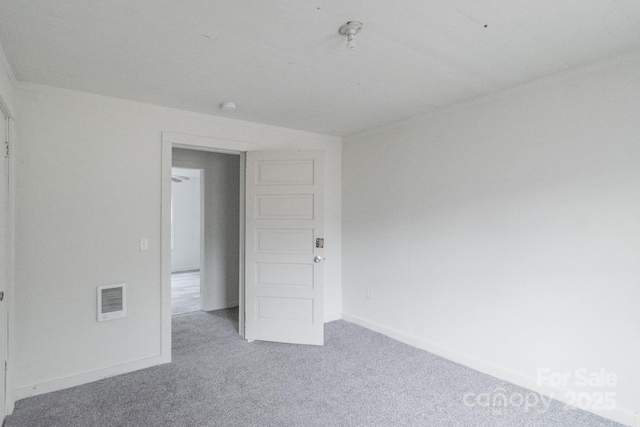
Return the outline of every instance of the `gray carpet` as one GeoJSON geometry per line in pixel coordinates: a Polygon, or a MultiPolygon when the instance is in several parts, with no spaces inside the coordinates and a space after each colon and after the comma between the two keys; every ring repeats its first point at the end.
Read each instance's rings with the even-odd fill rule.
{"type": "Polygon", "coordinates": [[[325,347],[299,346],[261,342],[246,343],[237,335],[237,309],[186,314],[173,317],[174,362],[69,389],[21,400],[7,422],[7,427],[142,426],[564,426],[615,426],[620,425],[583,411],[565,409],[563,403],[552,401],[546,413],[540,413],[542,405],[527,410],[517,402],[500,408],[463,404],[466,393],[503,392],[508,396],[527,395],[528,391],[344,321],[334,321],[325,326],[325,347]]]}

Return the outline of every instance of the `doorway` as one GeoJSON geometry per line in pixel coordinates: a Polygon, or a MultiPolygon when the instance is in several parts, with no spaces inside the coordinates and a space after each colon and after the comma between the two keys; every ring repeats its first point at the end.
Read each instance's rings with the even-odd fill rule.
{"type": "MultiPolygon", "coordinates": [[[[187,152],[197,151],[233,154],[239,165],[232,181],[239,184],[236,190],[228,192],[235,197],[239,214],[233,218],[238,221],[234,241],[238,245],[236,269],[239,275],[234,287],[237,291],[238,319],[238,331],[241,338],[249,338],[247,321],[255,322],[250,340],[262,340],[293,343],[323,345],[323,280],[324,240],[323,234],[324,200],[324,150],[302,150],[298,149],[261,151],[256,149],[256,143],[169,133],[162,133],[162,274],[161,359],[165,364],[171,361],[171,328],[170,255],[171,245],[170,232],[171,168],[174,153],[180,150],[187,152]],[[278,336],[269,336],[254,328],[268,324],[279,328],[278,336]],[[291,254],[287,259],[257,259],[255,255],[274,254],[291,254]],[[299,186],[293,193],[276,191],[275,186],[299,186]],[[274,295],[256,295],[257,289],[263,287],[272,289],[274,295]],[[269,226],[256,224],[257,220],[272,220],[281,222],[269,226]],[[299,333],[301,324],[308,326],[308,333],[299,333]],[[300,281],[301,273],[313,279],[300,281]],[[250,309],[247,301],[259,302],[250,309]],[[294,220],[302,221],[296,225],[287,223],[294,220]]],[[[230,186],[216,186],[228,191],[230,186]]],[[[203,263],[205,277],[209,270],[203,263]]]]}
{"type": "MultiPolygon", "coordinates": [[[[173,166],[180,167],[175,161],[195,161],[201,164],[203,160],[203,153],[218,153],[229,154],[236,158],[238,171],[233,180],[237,185],[235,196],[238,201],[237,206],[239,214],[236,218],[238,223],[235,238],[238,247],[237,256],[238,262],[234,265],[239,277],[234,286],[237,291],[238,298],[237,303],[239,313],[244,313],[244,269],[240,267],[244,265],[244,221],[239,220],[244,217],[244,204],[239,202],[244,198],[245,152],[251,150],[252,144],[235,141],[213,139],[162,132],[162,207],[161,212],[162,236],[161,253],[162,275],[161,288],[162,292],[161,329],[161,363],[169,363],[172,359],[172,326],[171,303],[171,171],[173,166]],[[177,156],[174,160],[174,149],[190,155],[186,160],[177,156]]],[[[240,336],[244,338],[244,315],[238,315],[238,331],[240,336]]],[[[208,272],[208,268],[205,262],[201,262],[201,282],[204,282],[208,272]]],[[[209,178],[205,168],[203,180],[205,187],[209,178]]],[[[197,165],[187,165],[181,167],[203,168],[197,165]]],[[[201,257],[206,260],[208,256],[203,249],[201,257]]],[[[233,229],[228,232],[233,234],[233,229]]]]}
{"type": "Polygon", "coordinates": [[[239,258],[240,236],[240,156],[232,154],[176,148],[172,150],[171,202],[172,206],[171,251],[172,295],[172,315],[200,310],[209,311],[238,307],[239,302],[239,287],[240,265],[239,258]]]}

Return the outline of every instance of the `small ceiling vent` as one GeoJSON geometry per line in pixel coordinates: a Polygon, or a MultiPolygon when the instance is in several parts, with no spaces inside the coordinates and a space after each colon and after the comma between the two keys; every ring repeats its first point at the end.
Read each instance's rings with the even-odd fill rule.
{"type": "Polygon", "coordinates": [[[125,317],[126,313],[126,283],[121,283],[119,284],[97,286],[97,307],[98,311],[97,316],[97,321],[103,321],[116,319],[125,317]]]}

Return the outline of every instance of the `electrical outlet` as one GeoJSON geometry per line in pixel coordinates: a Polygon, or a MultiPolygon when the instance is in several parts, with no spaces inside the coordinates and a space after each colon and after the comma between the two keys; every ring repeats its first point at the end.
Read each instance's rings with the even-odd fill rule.
{"type": "Polygon", "coordinates": [[[366,290],[366,298],[369,299],[373,299],[374,297],[374,290],[371,288],[367,287],[366,290]]]}

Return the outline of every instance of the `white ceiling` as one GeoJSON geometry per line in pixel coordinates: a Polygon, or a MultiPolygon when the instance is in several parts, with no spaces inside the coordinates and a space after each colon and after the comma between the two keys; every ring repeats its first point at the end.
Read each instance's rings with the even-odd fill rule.
{"type": "Polygon", "coordinates": [[[316,0],[27,0],[0,0],[0,41],[18,80],[41,83],[204,113],[335,135],[345,135],[361,131],[609,57],[640,49],[640,0],[316,0]],[[355,51],[346,50],[346,39],[338,34],[338,28],[349,19],[364,22],[355,51]],[[229,100],[237,102],[238,110],[229,116],[218,109],[221,102],[229,100]]]}

